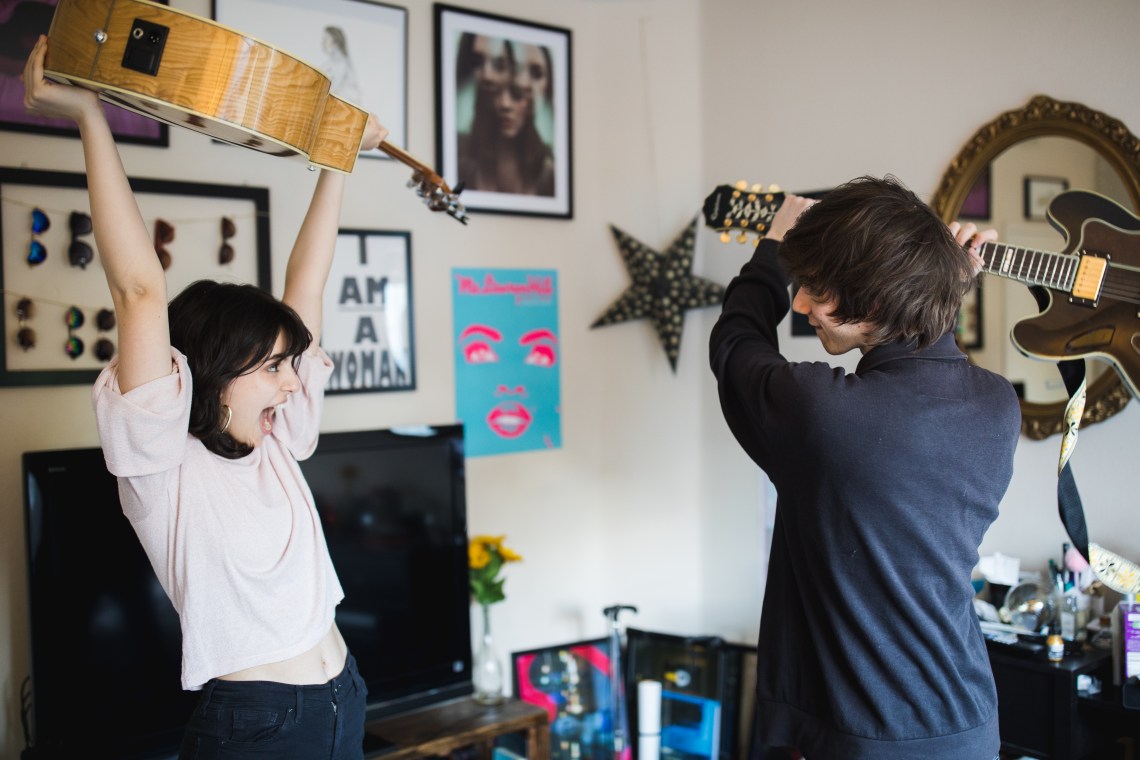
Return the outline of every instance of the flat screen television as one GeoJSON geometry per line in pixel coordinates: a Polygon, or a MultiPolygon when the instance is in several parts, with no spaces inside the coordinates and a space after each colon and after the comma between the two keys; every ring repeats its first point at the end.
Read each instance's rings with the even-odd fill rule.
{"type": "MultiPolygon", "coordinates": [[[[28,452],[23,455],[31,644],[31,732],[35,749],[28,757],[84,756],[95,748],[106,758],[162,758],[175,756],[182,732],[198,695],[180,688],[181,639],[178,619],[119,504],[116,480],[106,471],[101,448],[28,452]]],[[[330,553],[345,593],[335,619],[368,685],[370,720],[472,692],[463,433],[460,425],[323,434],[313,456],[301,464],[323,521],[330,553]]]]}

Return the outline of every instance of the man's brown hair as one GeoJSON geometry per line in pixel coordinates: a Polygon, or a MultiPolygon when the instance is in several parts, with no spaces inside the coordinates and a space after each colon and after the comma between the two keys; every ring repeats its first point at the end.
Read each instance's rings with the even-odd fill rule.
{"type": "Polygon", "coordinates": [[[858,178],[827,193],[822,200],[805,211],[784,240],[778,255],[795,288],[804,286],[814,297],[836,300],[832,317],[842,324],[867,321],[871,327],[867,337],[874,346],[899,341],[913,342],[915,349],[925,348],[956,326],[962,298],[974,282],[971,260],[940,218],[912,192],[891,176],[881,179],[867,176],[858,178]]]}

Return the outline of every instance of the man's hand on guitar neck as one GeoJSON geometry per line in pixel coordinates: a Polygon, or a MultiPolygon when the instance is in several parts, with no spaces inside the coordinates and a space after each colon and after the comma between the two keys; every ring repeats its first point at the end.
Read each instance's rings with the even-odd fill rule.
{"type": "Polygon", "coordinates": [[[817,200],[791,194],[787,194],[776,213],[764,237],[777,242],[781,241],[784,237],[795,225],[800,215],[817,202],[817,200]]]}
{"type": "Polygon", "coordinates": [[[998,236],[996,229],[979,230],[975,224],[968,222],[964,224],[959,221],[954,221],[947,226],[956,240],[964,249],[970,257],[973,268],[973,276],[977,276],[981,272],[984,262],[979,252],[982,243],[996,241],[998,236]]]}

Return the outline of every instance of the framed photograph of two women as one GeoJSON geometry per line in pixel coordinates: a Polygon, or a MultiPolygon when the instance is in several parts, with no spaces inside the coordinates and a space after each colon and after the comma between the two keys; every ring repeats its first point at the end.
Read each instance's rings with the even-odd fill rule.
{"type": "Polygon", "coordinates": [[[451,187],[462,187],[462,198],[467,210],[480,212],[572,218],[571,102],[571,35],[570,30],[436,3],[435,20],[437,151],[440,172],[451,187]]]}

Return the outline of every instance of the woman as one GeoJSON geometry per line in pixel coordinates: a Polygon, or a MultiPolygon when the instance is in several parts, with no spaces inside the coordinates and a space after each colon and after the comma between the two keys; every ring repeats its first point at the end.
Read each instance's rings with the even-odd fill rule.
{"type": "Polygon", "coordinates": [[[458,176],[467,189],[485,191],[550,197],[554,195],[554,169],[553,154],[536,127],[536,110],[540,97],[544,104],[549,103],[551,92],[549,53],[544,47],[467,33],[461,38],[457,62],[457,82],[461,85],[471,80],[474,87],[474,110],[470,130],[458,139],[458,176]]]}
{"type": "MultiPolygon", "coordinates": [[[[365,689],[332,616],[343,594],[329,557],[313,499],[296,462],[315,449],[324,388],[332,366],[319,346],[322,295],[331,264],[344,185],[344,175],[322,171],[287,266],[282,302],[255,287],[198,281],[167,305],[164,275],[97,98],[91,91],[50,82],[42,76],[47,42],[41,35],[24,69],[25,107],[36,114],[74,119],[82,138],[95,236],[118,318],[120,352],[98,378],[93,395],[100,436],[109,470],[118,477],[122,505],[181,621],[183,642],[182,688],[203,691],[186,732],[181,758],[228,758],[268,752],[271,756],[361,758],[365,689]]],[[[370,115],[361,150],[377,147],[388,132],[370,115]]]]}

